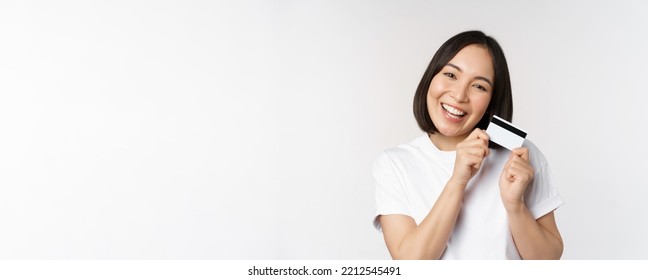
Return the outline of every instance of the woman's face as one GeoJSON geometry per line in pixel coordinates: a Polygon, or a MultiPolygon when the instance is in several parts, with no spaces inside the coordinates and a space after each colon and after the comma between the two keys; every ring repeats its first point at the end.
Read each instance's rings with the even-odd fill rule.
{"type": "Polygon", "coordinates": [[[483,116],[489,104],[492,94],[494,78],[494,71],[490,53],[486,47],[478,45],[468,45],[458,52],[441,70],[432,80],[427,95],[428,112],[439,133],[451,137],[461,136],[466,137],[476,126],[483,116]]]}

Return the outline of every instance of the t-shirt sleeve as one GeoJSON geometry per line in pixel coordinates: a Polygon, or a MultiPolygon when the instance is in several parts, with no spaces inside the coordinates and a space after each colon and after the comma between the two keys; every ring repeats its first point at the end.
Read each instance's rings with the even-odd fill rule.
{"type": "Polygon", "coordinates": [[[550,168],[548,164],[545,161],[541,166],[537,167],[532,181],[525,193],[525,202],[534,219],[537,219],[560,207],[564,202],[562,198],[559,194],[554,184],[550,168]]]}
{"type": "Polygon", "coordinates": [[[377,159],[373,167],[373,173],[375,188],[375,213],[373,223],[374,227],[378,230],[381,230],[381,226],[378,218],[380,215],[395,214],[399,214],[411,216],[411,212],[408,206],[408,201],[403,186],[402,178],[397,169],[394,162],[386,152],[383,152],[377,159]]]}

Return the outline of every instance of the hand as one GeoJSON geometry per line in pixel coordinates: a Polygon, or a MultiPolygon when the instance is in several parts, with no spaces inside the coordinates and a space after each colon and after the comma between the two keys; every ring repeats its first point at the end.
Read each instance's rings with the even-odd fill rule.
{"type": "Polygon", "coordinates": [[[529,153],[527,147],[513,149],[508,161],[505,165],[501,174],[499,182],[500,188],[500,194],[503,202],[506,209],[513,209],[524,204],[524,194],[528,185],[533,178],[534,170],[529,161],[529,153]]]}
{"type": "Polygon", "coordinates": [[[478,128],[476,128],[468,137],[458,144],[457,143],[456,157],[453,174],[450,180],[457,182],[464,186],[466,186],[469,181],[479,170],[483,161],[490,153],[488,146],[489,141],[489,137],[485,132],[478,128]]]}

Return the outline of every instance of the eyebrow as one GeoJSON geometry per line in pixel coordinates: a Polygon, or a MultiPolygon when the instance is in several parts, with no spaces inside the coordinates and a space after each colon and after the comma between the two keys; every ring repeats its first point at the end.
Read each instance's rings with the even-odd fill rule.
{"type": "MultiPolygon", "coordinates": [[[[486,82],[492,87],[493,87],[493,84],[489,79],[482,76],[478,76],[474,78],[477,79],[482,80],[486,82]]],[[[463,70],[459,67],[451,63],[447,63],[446,65],[452,67],[456,69],[460,72],[463,72],[463,70]]]]}

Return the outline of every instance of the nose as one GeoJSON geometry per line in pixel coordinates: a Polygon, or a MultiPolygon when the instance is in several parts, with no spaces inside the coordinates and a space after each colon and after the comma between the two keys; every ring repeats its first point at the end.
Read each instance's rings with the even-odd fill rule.
{"type": "Polygon", "coordinates": [[[450,95],[452,96],[454,100],[460,103],[464,103],[468,102],[468,97],[469,85],[467,84],[461,84],[463,85],[459,85],[452,91],[454,92],[450,95]]]}

